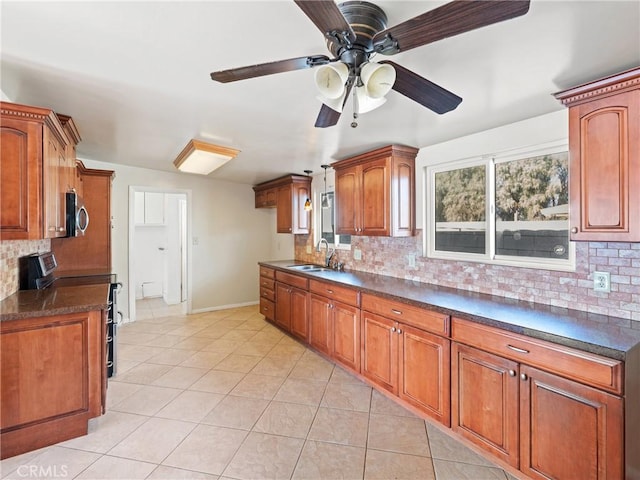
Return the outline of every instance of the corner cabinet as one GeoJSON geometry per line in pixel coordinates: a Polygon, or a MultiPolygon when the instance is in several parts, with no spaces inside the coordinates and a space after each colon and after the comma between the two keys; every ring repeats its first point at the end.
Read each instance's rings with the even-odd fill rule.
{"type": "Polygon", "coordinates": [[[640,67],[619,74],[557,93],[556,98],[569,107],[570,191],[570,222],[571,240],[640,242],[640,67]]]}
{"type": "Polygon", "coordinates": [[[0,215],[0,239],[5,240],[20,240],[64,237],[66,233],[66,219],[65,196],[66,191],[74,187],[74,177],[70,175],[69,158],[75,147],[71,148],[79,138],[76,130],[69,117],[64,117],[65,128],[53,110],[4,102],[0,102],[1,112],[0,141],[1,148],[0,165],[0,203],[2,207],[0,215]],[[67,133],[74,133],[75,137],[69,138],[67,133]]]}
{"type": "Polygon", "coordinates": [[[310,234],[311,212],[304,209],[304,204],[311,196],[311,177],[299,175],[288,175],[274,180],[257,185],[253,187],[255,194],[255,208],[276,208],[277,233],[310,234]]]}
{"type": "Polygon", "coordinates": [[[418,150],[411,147],[391,145],[331,164],[335,171],[336,219],[336,232],[340,234],[401,237],[413,236],[415,232],[415,160],[418,150]]]}

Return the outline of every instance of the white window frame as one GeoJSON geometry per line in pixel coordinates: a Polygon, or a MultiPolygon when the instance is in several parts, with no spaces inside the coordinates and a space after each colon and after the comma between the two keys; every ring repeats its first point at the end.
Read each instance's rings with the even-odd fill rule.
{"type": "MultiPolygon", "coordinates": [[[[325,191],[324,180],[324,173],[314,176],[312,189],[313,193],[312,214],[313,219],[314,241],[314,249],[322,237],[321,228],[321,220],[322,209],[321,205],[322,197],[325,191]]],[[[351,243],[340,243],[340,234],[334,233],[334,243],[329,243],[329,247],[338,250],[351,251],[351,243]]],[[[334,193],[333,198],[335,203],[335,184],[334,179],[335,177],[333,169],[328,169],[327,174],[327,180],[326,193],[334,193]]],[[[334,209],[334,222],[335,220],[335,207],[334,209]]]]}
{"type": "Polygon", "coordinates": [[[457,161],[425,166],[424,171],[424,221],[423,250],[428,258],[474,262],[528,268],[564,271],[575,271],[576,267],[574,242],[568,241],[568,259],[560,259],[533,257],[519,257],[496,254],[495,184],[495,165],[506,162],[521,159],[568,151],[568,144],[565,140],[527,147],[499,153],[462,159],[457,161]],[[486,174],[486,210],[485,214],[486,222],[485,240],[486,252],[482,254],[435,250],[435,174],[442,172],[464,168],[484,165],[486,174]]]}

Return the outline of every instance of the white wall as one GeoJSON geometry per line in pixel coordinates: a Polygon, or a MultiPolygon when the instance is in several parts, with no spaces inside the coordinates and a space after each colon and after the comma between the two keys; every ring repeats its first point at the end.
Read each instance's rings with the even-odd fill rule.
{"type": "Polygon", "coordinates": [[[129,186],[147,186],[168,190],[175,189],[191,191],[191,270],[192,310],[196,312],[227,306],[251,303],[259,301],[258,274],[257,262],[264,260],[294,258],[293,235],[275,235],[275,214],[273,210],[254,209],[254,193],[250,185],[243,185],[191,175],[158,171],[89,160],[82,160],[87,167],[115,170],[112,192],[112,266],[119,279],[124,285],[119,298],[124,316],[128,319],[128,249],[129,227],[128,212],[129,186]],[[197,245],[193,245],[193,239],[197,239],[197,245]]]}

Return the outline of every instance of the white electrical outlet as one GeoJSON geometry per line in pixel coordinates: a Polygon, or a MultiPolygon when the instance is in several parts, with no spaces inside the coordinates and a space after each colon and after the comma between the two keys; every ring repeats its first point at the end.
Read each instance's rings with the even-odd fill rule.
{"type": "Polygon", "coordinates": [[[306,248],[306,252],[307,254],[311,254],[312,252],[312,247],[309,245],[307,245],[306,248]]]}
{"type": "Polygon", "coordinates": [[[594,287],[594,291],[606,292],[610,292],[610,272],[594,272],[593,275],[594,287]]]}
{"type": "Polygon", "coordinates": [[[360,261],[362,258],[362,253],[360,249],[358,248],[354,248],[353,252],[353,256],[354,260],[360,261]]]}
{"type": "Polygon", "coordinates": [[[416,267],[416,258],[415,254],[408,254],[406,256],[408,264],[409,267],[414,268],[416,267]]]}

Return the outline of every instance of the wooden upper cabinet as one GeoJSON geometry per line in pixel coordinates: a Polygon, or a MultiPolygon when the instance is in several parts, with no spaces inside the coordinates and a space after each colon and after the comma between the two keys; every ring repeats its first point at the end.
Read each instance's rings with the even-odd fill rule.
{"type": "Polygon", "coordinates": [[[555,96],[569,107],[570,191],[570,227],[572,240],[614,241],[640,241],[640,67],[559,93],[555,96]]]}
{"type": "Polygon", "coordinates": [[[57,272],[62,273],[67,271],[88,270],[111,270],[111,188],[114,171],[108,170],[88,169],[78,160],[77,169],[85,187],[83,200],[90,217],[90,223],[84,235],[75,237],[52,239],[51,246],[59,265],[57,272]]]}
{"type": "Polygon", "coordinates": [[[410,147],[392,145],[333,163],[336,179],[336,231],[341,234],[402,237],[415,235],[415,160],[418,150],[410,147]]]}
{"type": "Polygon", "coordinates": [[[309,211],[304,210],[304,204],[311,196],[311,177],[298,175],[289,175],[257,185],[253,187],[255,194],[255,208],[269,208],[276,207],[277,227],[277,233],[307,234],[310,232],[311,216],[309,211]]]}
{"type": "Polygon", "coordinates": [[[66,235],[66,224],[64,194],[66,190],[67,170],[66,148],[70,141],[57,116],[52,110],[4,102],[0,102],[1,115],[0,138],[1,151],[0,166],[0,202],[2,206],[0,217],[0,239],[5,240],[15,240],[53,238],[66,235]]]}

